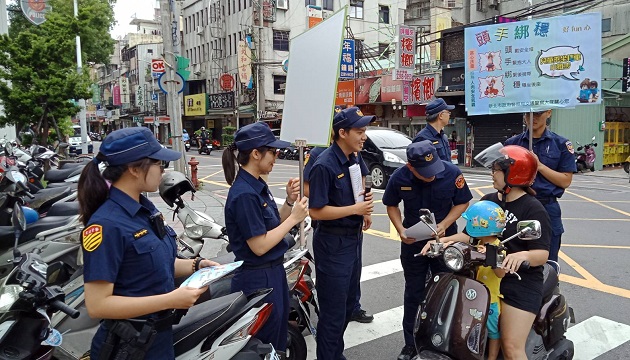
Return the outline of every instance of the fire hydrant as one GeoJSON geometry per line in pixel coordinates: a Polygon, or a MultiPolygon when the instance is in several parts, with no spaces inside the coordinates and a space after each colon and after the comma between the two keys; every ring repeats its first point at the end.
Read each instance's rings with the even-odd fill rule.
{"type": "Polygon", "coordinates": [[[195,189],[199,189],[199,183],[197,175],[199,162],[195,157],[191,157],[190,161],[188,163],[190,166],[192,182],[195,187],[195,189]]]}

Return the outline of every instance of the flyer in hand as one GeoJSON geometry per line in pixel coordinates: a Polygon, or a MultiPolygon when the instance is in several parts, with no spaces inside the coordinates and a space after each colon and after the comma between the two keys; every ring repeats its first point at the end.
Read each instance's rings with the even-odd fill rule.
{"type": "Polygon", "coordinates": [[[243,261],[234,262],[215,266],[202,268],[195,272],[180,285],[180,287],[186,287],[184,286],[199,288],[206,286],[212,282],[230,273],[242,265],[243,261]]]}

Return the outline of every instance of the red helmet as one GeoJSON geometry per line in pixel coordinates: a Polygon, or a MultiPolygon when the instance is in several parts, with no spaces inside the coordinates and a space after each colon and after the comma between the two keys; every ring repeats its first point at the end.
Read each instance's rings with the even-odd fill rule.
{"type": "Polygon", "coordinates": [[[526,148],[515,145],[506,145],[501,151],[505,156],[505,158],[496,160],[494,165],[498,165],[504,172],[506,185],[510,187],[528,187],[532,185],[537,174],[538,165],[534,155],[529,152],[526,148]]]}

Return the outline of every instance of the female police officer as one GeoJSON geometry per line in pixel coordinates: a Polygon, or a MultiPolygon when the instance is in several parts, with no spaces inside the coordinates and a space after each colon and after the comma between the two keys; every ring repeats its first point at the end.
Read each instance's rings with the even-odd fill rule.
{"type": "Polygon", "coordinates": [[[190,275],[196,269],[217,264],[208,260],[176,260],[175,232],[169,227],[164,225],[161,214],[141,192],[155,192],[158,188],[163,170],[162,161],[173,161],[179,158],[180,154],[162,147],[146,127],[120,129],[109,134],[102,144],[98,155],[85,167],[79,181],[78,194],[81,215],[85,228],[82,234],[86,307],[91,317],[104,319],[92,341],[91,359],[107,359],[123,352],[139,354],[147,358],[174,359],[171,325],[174,317],[171,309],[188,309],[207,288],[198,289],[186,287],[175,289],[174,277],[190,275]],[[130,338],[125,334],[141,332],[148,336],[130,338]],[[98,166],[103,161],[107,166],[101,177],[98,166]]]}
{"type": "Polygon", "coordinates": [[[273,288],[273,292],[267,296],[267,301],[274,305],[271,315],[263,327],[257,334],[257,338],[266,343],[271,343],[277,350],[284,352],[286,347],[289,304],[289,294],[283,263],[284,254],[289,247],[284,238],[291,228],[304,220],[307,215],[307,198],[299,199],[299,181],[292,179],[287,183],[287,198],[282,207],[278,208],[266,183],[260,176],[270,173],[276,160],[276,149],[288,146],[288,142],[277,140],[266,124],[258,122],[241,128],[235,135],[235,142],[224,152],[222,160],[226,181],[231,185],[225,207],[226,228],[236,260],[244,261],[243,265],[238,269],[232,281],[232,291],[242,291],[247,295],[261,288],[273,288]],[[236,175],[236,162],[241,168],[236,175]],[[238,149],[238,155],[233,154],[238,149]]]}

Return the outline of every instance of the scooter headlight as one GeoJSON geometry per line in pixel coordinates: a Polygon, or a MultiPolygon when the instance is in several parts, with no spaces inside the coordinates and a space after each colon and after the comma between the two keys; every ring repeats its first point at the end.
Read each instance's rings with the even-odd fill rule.
{"type": "Polygon", "coordinates": [[[455,247],[449,246],[444,251],[443,255],[443,259],[447,267],[449,267],[452,271],[456,272],[460,271],[463,267],[464,263],[464,257],[461,251],[455,247]]]}
{"type": "Polygon", "coordinates": [[[15,302],[19,299],[19,295],[23,290],[22,286],[16,285],[5,285],[0,291],[0,313],[4,313],[8,311],[15,302]]]}

